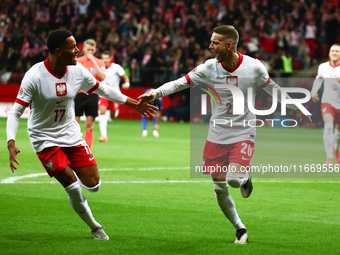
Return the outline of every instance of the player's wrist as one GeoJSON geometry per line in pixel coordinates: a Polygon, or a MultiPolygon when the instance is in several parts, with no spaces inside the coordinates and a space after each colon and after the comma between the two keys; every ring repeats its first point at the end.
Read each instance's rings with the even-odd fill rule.
{"type": "Polygon", "coordinates": [[[10,139],[9,141],[8,139],[7,145],[8,149],[15,147],[15,140],[14,139],[10,139]]]}
{"type": "Polygon", "coordinates": [[[151,92],[152,98],[152,100],[158,99],[156,97],[156,93],[155,92],[151,92]]]}

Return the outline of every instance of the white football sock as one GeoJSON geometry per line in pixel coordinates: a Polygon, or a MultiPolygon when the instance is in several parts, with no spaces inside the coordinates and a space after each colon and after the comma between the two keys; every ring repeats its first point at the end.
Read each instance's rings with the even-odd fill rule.
{"type": "Polygon", "coordinates": [[[82,195],[82,191],[79,182],[75,182],[64,188],[67,193],[69,197],[69,202],[71,206],[74,210],[81,218],[91,229],[92,230],[94,230],[101,226],[93,217],[90,207],[88,205],[86,198],[82,195]]]}
{"type": "Polygon", "coordinates": [[[339,151],[340,149],[340,133],[335,127],[334,138],[334,142],[335,150],[339,151]]]}
{"type": "Polygon", "coordinates": [[[235,228],[236,230],[238,229],[245,228],[245,227],[238,215],[236,209],[235,204],[233,200],[228,191],[228,186],[227,182],[217,182],[213,181],[214,189],[217,201],[222,211],[231,223],[235,228]]]}
{"type": "Polygon", "coordinates": [[[103,115],[99,115],[99,125],[101,136],[106,137],[107,137],[107,118],[105,114],[103,115]]]}
{"type": "Polygon", "coordinates": [[[229,185],[234,188],[238,188],[245,184],[247,182],[249,175],[249,173],[241,174],[231,172],[227,172],[226,177],[226,179],[229,185]]]}
{"type": "Polygon", "coordinates": [[[333,158],[333,155],[332,148],[334,140],[333,131],[333,123],[328,122],[324,124],[324,131],[323,135],[324,145],[327,157],[328,158],[333,158]]]}

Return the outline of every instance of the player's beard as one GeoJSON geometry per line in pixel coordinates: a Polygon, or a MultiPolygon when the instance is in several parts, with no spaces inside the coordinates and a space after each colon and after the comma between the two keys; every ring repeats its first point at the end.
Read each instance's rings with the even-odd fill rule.
{"type": "Polygon", "coordinates": [[[217,61],[220,63],[228,60],[231,56],[232,55],[227,53],[229,52],[221,51],[215,54],[217,54],[217,61]]]}

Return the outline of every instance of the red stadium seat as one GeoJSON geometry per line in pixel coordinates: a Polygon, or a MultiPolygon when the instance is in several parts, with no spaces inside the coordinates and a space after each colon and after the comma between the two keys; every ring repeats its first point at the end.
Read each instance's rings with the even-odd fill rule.
{"type": "Polygon", "coordinates": [[[12,74],[10,78],[7,83],[10,84],[20,84],[22,79],[23,79],[24,75],[24,73],[12,73],[12,74]]]}
{"type": "Polygon", "coordinates": [[[292,61],[293,65],[293,70],[302,70],[303,68],[303,66],[301,60],[298,58],[293,57],[292,61]]]}

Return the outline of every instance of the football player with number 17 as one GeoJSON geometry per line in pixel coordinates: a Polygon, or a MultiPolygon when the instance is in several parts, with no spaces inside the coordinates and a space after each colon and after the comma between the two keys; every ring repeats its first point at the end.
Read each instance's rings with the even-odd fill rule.
{"type": "MultiPolygon", "coordinates": [[[[233,102],[232,95],[228,89],[216,85],[234,84],[243,92],[244,98],[247,99],[248,92],[248,88],[251,88],[254,102],[256,86],[262,87],[270,95],[275,87],[281,96],[281,89],[269,76],[267,71],[261,62],[248,56],[240,54],[237,50],[237,44],[239,40],[239,34],[233,26],[223,25],[218,27],[214,28],[211,38],[210,50],[216,54],[215,58],[207,60],[204,64],[197,66],[194,70],[183,77],[174,81],[166,83],[152,92],[144,94],[139,97],[141,103],[149,102],[153,100],[173,93],[195,85],[204,84],[210,86],[210,91],[215,90],[221,99],[221,105],[212,103],[212,115],[210,122],[208,135],[203,154],[203,162],[205,169],[209,169],[209,166],[220,166],[220,169],[233,169],[234,171],[226,172],[220,171],[206,171],[204,172],[211,175],[216,198],[221,210],[235,228],[236,230],[236,238],[235,243],[240,244],[245,244],[248,240],[248,236],[246,228],[239,217],[233,200],[228,191],[228,184],[234,188],[240,188],[242,196],[245,198],[249,197],[252,191],[253,187],[249,172],[242,170],[245,167],[250,167],[250,161],[254,151],[254,143],[256,128],[251,126],[239,127],[224,125],[214,125],[213,122],[216,119],[232,120],[233,123],[247,121],[255,119],[255,115],[250,111],[246,100],[244,104],[244,113],[239,115],[233,115],[233,102]]],[[[308,119],[311,124],[311,116],[306,116],[294,105],[288,105],[288,107],[298,111],[301,115],[303,119],[308,119]]]]}
{"type": "Polygon", "coordinates": [[[101,183],[96,161],[88,145],[82,137],[79,125],[75,119],[73,100],[81,89],[89,93],[94,92],[108,99],[120,104],[124,104],[133,108],[140,113],[146,116],[154,116],[157,107],[146,104],[140,104],[135,100],[128,97],[116,90],[96,80],[90,72],[77,61],[79,50],[76,45],[76,41],[71,32],[63,29],[58,29],[51,32],[47,39],[47,45],[49,52],[49,56],[45,61],[37,63],[27,71],[21,83],[18,95],[7,119],[7,140],[10,157],[10,167],[13,173],[17,168],[14,163],[18,164],[17,155],[20,151],[15,144],[15,140],[19,124],[19,119],[26,107],[30,106],[30,114],[28,120],[28,132],[33,150],[38,156],[49,176],[57,179],[68,194],[69,202],[73,209],[90,228],[94,239],[108,240],[109,238],[104,231],[102,225],[95,220],[85,197],[83,196],[81,186],[91,192],[98,192],[101,183]]]}
{"type": "Polygon", "coordinates": [[[335,153],[336,159],[340,164],[340,44],[335,44],[330,47],[329,55],[330,61],[320,64],[316,78],[314,81],[311,93],[313,102],[319,101],[318,91],[323,83],[324,85],[324,90],[321,102],[321,111],[324,123],[324,130],[323,137],[326,154],[326,167],[329,168],[333,165],[333,156],[332,147],[335,153]],[[335,131],[333,135],[333,123],[335,123],[335,131]]]}

